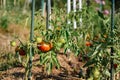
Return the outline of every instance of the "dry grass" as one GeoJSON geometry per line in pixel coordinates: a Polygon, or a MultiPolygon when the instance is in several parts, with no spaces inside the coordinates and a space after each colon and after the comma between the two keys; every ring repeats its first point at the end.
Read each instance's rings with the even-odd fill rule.
{"type": "MultiPolygon", "coordinates": [[[[0,29],[0,47],[1,45],[0,52],[0,72],[2,70],[6,70],[6,69],[16,65],[15,52],[14,53],[15,47],[11,47],[10,45],[10,41],[13,40],[14,40],[14,35],[16,35],[20,36],[20,38],[23,42],[27,40],[29,36],[29,29],[25,27],[24,29],[22,26],[21,26],[14,24],[10,24],[8,28],[6,29],[0,29]]],[[[19,44],[18,40],[16,40],[17,44],[19,44]]]]}

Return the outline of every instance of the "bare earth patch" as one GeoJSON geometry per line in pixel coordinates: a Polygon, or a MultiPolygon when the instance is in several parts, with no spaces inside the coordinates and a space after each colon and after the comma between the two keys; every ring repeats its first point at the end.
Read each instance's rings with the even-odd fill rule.
{"type": "MultiPolygon", "coordinates": [[[[38,62],[39,59],[38,58],[39,55],[36,56],[38,57],[34,58],[33,62],[32,73],[32,80],[83,80],[85,79],[80,79],[79,76],[79,71],[81,67],[82,69],[83,63],[79,62],[73,55],[72,58],[73,56],[73,60],[69,60],[66,56],[62,54],[58,54],[58,55],[57,57],[61,65],[61,68],[59,69],[54,68],[52,71],[52,72],[49,76],[44,69],[44,67],[38,64],[39,65],[33,65],[37,62],[38,62]],[[70,63],[70,62],[73,64],[72,66],[70,63]]],[[[0,80],[24,80],[25,73],[24,75],[25,70],[24,67],[14,67],[16,68],[12,68],[7,70],[0,73],[0,80]]]]}

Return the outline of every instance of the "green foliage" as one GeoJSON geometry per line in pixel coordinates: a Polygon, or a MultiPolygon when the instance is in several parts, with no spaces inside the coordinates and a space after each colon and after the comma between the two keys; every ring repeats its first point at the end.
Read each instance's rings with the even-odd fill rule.
{"type": "Polygon", "coordinates": [[[57,55],[52,51],[47,52],[49,53],[42,53],[44,54],[40,53],[40,63],[41,65],[45,65],[46,71],[48,71],[48,74],[50,74],[53,67],[57,67],[59,70],[60,66],[60,65],[57,59],[57,55]]]}
{"type": "Polygon", "coordinates": [[[0,20],[0,27],[4,29],[7,29],[9,22],[8,16],[6,15],[5,15],[1,17],[0,20]]]}

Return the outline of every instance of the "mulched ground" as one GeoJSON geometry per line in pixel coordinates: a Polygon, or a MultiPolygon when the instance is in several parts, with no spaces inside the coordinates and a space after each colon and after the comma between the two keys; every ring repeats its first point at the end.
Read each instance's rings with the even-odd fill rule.
{"type": "MultiPolygon", "coordinates": [[[[51,74],[49,75],[44,71],[44,67],[39,65],[33,65],[32,70],[32,80],[85,80],[80,78],[79,77],[79,71],[81,67],[82,69],[83,63],[78,61],[78,58],[75,57],[73,53],[71,53],[71,56],[70,54],[69,58],[62,54],[58,54],[58,56],[57,57],[60,63],[61,67],[60,69],[56,69],[56,68],[53,69],[51,74]]],[[[24,80],[25,75],[24,71],[25,73],[25,71],[24,67],[19,66],[17,67],[8,69],[8,70],[0,72],[0,80],[24,80]]],[[[34,58],[33,64],[39,60],[40,59],[36,59],[38,58],[38,54],[35,60],[34,58]]]]}

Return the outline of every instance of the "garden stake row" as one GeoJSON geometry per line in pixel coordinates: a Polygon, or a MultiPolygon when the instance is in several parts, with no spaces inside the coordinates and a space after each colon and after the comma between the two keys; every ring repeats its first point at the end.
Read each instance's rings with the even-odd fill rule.
{"type": "Polygon", "coordinates": [[[46,3],[47,9],[46,15],[47,13],[46,22],[46,29],[51,29],[50,23],[51,17],[51,0],[47,0],[47,5],[46,3]]]}
{"type": "MultiPolygon", "coordinates": [[[[76,12],[76,0],[73,0],[73,11],[76,12]]],[[[74,29],[78,28],[77,27],[77,23],[75,19],[74,17],[73,24],[74,29]]]]}
{"type": "Polygon", "coordinates": [[[44,0],[41,0],[41,3],[42,15],[44,15],[44,0]]]}
{"type": "MultiPolygon", "coordinates": [[[[47,13],[46,22],[46,28],[49,29],[51,28],[50,23],[49,23],[51,19],[51,0],[47,0],[47,6],[46,4],[47,8],[47,12],[45,13],[47,13]]],[[[71,10],[71,0],[67,0],[67,13],[69,14],[71,10]]],[[[75,13],[76,11],[76,0],[73,0],[73,9],[75,13]]],[[[82,5],[82,0],[79,0],[79,8],[81,11],[82,5]]],[[[73,25],[75,26],[72,26],[76,29],[77,28],[77,24],[74,18],[73,25]]],[[[68,25],[70,23],[69,19],[68,21],[68,25]]],[[[82,21],[80,17],[80,23],[82,21]]]]}
{"type": "MultiPolygon", "coordinates": [[[[71,10],[71,0],[67,0],[67,14],[69,14],[71,10]]],[[[70,20],[68,20],[68,24],[70,24],[70,20]]]]}
{"type": "Polygon", "coordinates": [[[100,0],[100,11],[102,11],[103,7],[102,0],[100,0]]]}
{"type": "MultiPolygon", "coordinates": [[[[82,11],[82,0],[79,0],[79,10],[82,11]]],[[[80,18],[80,24],[82,24],[82,15],[80,18]]]]}
{"type": "MultiPolygon", "coordinates": [[[[30,37],[30,43],[33,43],[34,29],[34,16],[35,4],[35,0],[32,0],[32,5],[31,18],[31,24],[30,37]]],[[[29,58],[29,68],[28,66],[29,70],[28,75],[28,80],[31,80],[32,71],[31,73],[32,65],[32,57],[34,50],[32,45],[30,45],[30,49],[29,58]]]]}
{"type": "MultiPolygon", "coordinates": [[[[71,10],[71,5],[72,7],[71,3],[71,0],[67,0],[67,14],[69,14],[71,10]]],[[[76,4],[77,0],[73,0],[73,11],[76,12],[76,8],[77,8],[76,4]]],[[[77,23],[75,19],[74,17],[73,24],[74,29],[78,28],[77,27],[77,23]]],[[[79,9],[81,12],[82,6],[82,0],[79,0],[79,9]]],[[[82,18],[80,18],[80,24],[82,22],[82,18]]],[[[69,25],[71,23],[69,19],[68,22],[69,25]]]]}
{"type": "Polygon", "coordinates": [[[90,0],[86,0],[87,6],[88,8],[90,5],[90,0]]]}
{"type": "MultiPolygon", "coordinates": [[[[111,8],[111,37],[112,39],[111,42],[113,46],[113,42],[114,32],[113,34],[114,28],[114,19],[115,7],[115,0],[111,0],[112,3],[111,8]]],[[[110,76],[110,80],[113,80],[114,79],[114,75],[113,70],[114,69],[113,66],[114,62],[112,61],[114,61],[111,57],[111,67],[110,71],[111,75],[110,76]]],[[[111,56],[113,56],[114,50],[112,46],[111,49],[111,56]]]]}

